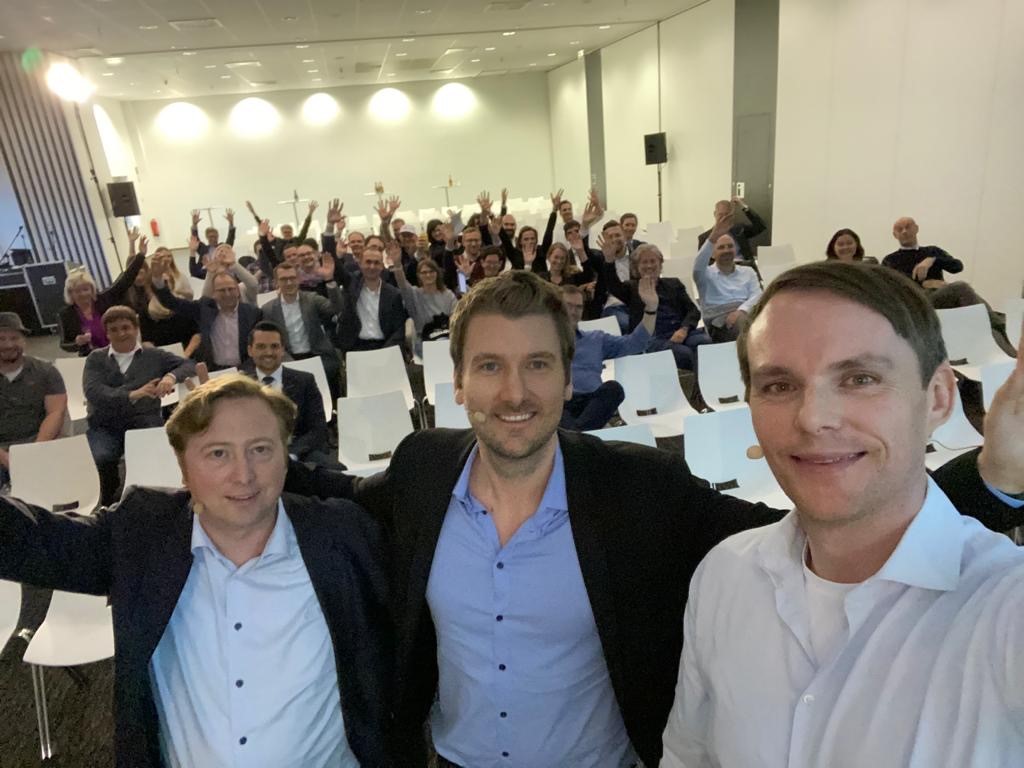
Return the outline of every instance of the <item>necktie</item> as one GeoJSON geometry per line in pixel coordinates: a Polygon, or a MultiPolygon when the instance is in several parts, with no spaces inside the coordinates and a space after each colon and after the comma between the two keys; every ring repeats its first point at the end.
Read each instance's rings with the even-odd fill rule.
{"type": "Polygon", "coordinates": [[[262,383],[266,386],[272,386],[274,382],[274,378],[271,376],[263,376],[262,383]]]}

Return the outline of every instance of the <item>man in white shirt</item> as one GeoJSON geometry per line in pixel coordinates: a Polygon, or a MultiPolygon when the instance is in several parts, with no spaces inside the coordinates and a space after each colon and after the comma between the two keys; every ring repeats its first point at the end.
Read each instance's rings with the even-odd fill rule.
{"type": "MultiPolygon", "coordinates": [[[[710,552],[693,577],[685,617],[685,636],[675,702],[664,737],[664,766],[872,766],[975,766],[1019,766],[1024,748],[1024,553],[1006,537],[960,515],[925,471],[925,448],[931,433],[951,415],[957,386],[946,356],[938,321],[925,296],[906,278],[880,266],[821,262],[801,266],[775,280],[752,311],[738,348],[759,447],[796,509],[778,523],[731,537],[710,552]]],[[[1006,420],[988,420],[988,438],[993,444],[1024,434],[1024,347],[1018,366],[994,402],[1006,420]]],[[[1011,506],[1023,503],[1024,477],[990,462],[984,478],[1011,506]]]]}
{"type": "Polygon", "coordinates": [[[725,214],[717,221],[715,229],[702,245],[694,262],[693,275],[699,294],[704,322],[713,342],[718,343],[736,340],[745,323],[751,309],[761,294],[761,286],[757,274],[752,268],[736,264],[737,246],[733,235],[722,229],[732,224],[731,214],[725,214]]]}
{"type": "Polygon", "coordinates": [[[343,269],[340,276],[344,286],[346,301],[339,319],[338,334],[338,346],[343,352],[379,349],[386,346],[401,345],[404,340],[407,314],[398,289],[381,279],[384,268],[383,255],[379,248],[366,246],[360,260],[360,273],[354,275],[343,269]]]}

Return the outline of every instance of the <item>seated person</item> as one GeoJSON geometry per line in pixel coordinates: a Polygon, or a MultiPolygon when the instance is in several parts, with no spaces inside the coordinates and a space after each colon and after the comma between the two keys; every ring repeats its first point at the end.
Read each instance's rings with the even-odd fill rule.
{"type": "MultiPolygon", "coordinates": [[[[611,220],[604,225],[599,243],[602,252],[604,263],[603,271],[606,285],[609,281],[608,269],[614,269],[619,284],[625,285],[631,278],[636,277],[632,254],[644,242],[631,238],[636,229],[636,218],[634,214],[625,214],[619,223],[611,220]],[[631,231],[627,231],[627,224],[631,226],[631,231]]],[[[605,302],[601,309],[601,316],[610,316],[616,319],[623,334],[628,333],[631,326],[630,309],[609,290],[605,302]]]]}
{"type": "Polygon", "coordinates": [[[878,264],[877,259],[865,256],[864,250],[859,237],[852,229],[844,228],[835,232],[826,247],[826,259],[847,262],[860,262],[878,264]]]}
{"type": "Polygon", "coordinates": [[[578,325],[583,316],[585,300],[583,289],[571,284],[563,285],[561,289],[564,303],[573,325],[576,347],[572,362],[573,397],[565,403],[560,425],[564,429],[583,431],[599,429],[606,425],[624,399],[624,390],[616,380],[603,382],[601,377],[604,360],[642,353],[651,338],[659,301],[654,278],[643,278],[638,288],[644,303],[643,319],[628,336],[615,336],[599,330],[579,331],[578,325]]]}
{"type": "Polygon", "coordinates": [[[0,312],[0,487],[9,484],[9,449],[11,445],[52,440],[59,436],[63,425],[67,402],[66,388],[61,375],[51,363],[25,354],[25,342],[28,332],[18,315],[12,312],[0,312]]]}
{"type": "Polygon", "coordinates": [[[139,338],[139,318],[135,311],[125,306],[113,306],[103,314],[103,324],[111,346],[93,351],[87,358],[83,375],[84,396],[87,402],[88,441],[99,473],[102,506],[116,502],[119,485],[118,464],[124,453],[124,438],[126,430],[162,426],[161,398],[173,391],[177,383],[184,380],[194,372],[194,363],[159,348],[143,348],[139,338]]]}
{"type": "MultiPolygon", "coordinates": [[[[200,344],[200,338],[196,324],[191,318],[176,314],[162,305],[154,295],[150,270],[148,264],[141,269],[132,286],[128,289],[124,298],[124,305],[132,308],[139,315],[141,340],[144,345],[161,347],[181,343],[185,357],[191,357],[200,344]]],[[[167,271],[167,283],[172,286],[172,292],[181,299],[192,299],[192,289],[190,284],[187,293],[181,292],[181,283],[170,279],[171,272],[167,271]]],[[[149,262],[163,260],[168,269],[173,265],[173,255],[168,249],[158,249],[149,262]]]]}
{"type": "Polygon", "coordinates": [[[454,309],[457,300],[453,292],[445,286],[439,265],[430,258],[424,258],[417,265],[419,285],[410,285],[398,260],[397,245],[388,243],[387,266],[395,277],[407,312],[413,320],[415,331],[415,351],[417,355],[422,355],[422,342],[447,336],[448,319],[454,309]],[[428,338],[424,338],[424,329],[428,329],[428,338]],[[431,339],[430,332],[434,334],[431,339]]]}
{"type": "Polygon", "coordinates": [[[66,304],[59,313],[58,322],[61,334],[61,348],[68,352],[75,352],[80,356],[88,355],[91,350],[106,347],[109,341],[104,335],[102,320],[103,313],[112,306],[123,303],[127,292],[146,263],[145,256],[148,244],[144,236],[140,243],[140,249],[129,261],[123,273],[105,290],[99,291],[93,277],[83,268],[71,269],[67,274],[64,292],[66,304]]]}
{"type": "Polygon", "coordinates": [[[963,269],[963,263],[937,246],[920,246],[918,242],[919,227],[912,217],[901,217],[893,224],[893,236],[900,243],[900,248],[884,257],[881,265],[898,270],[926,288],[940,288],[944,282],[943,272],[960,273],[963,269]]]}
{"type": "Polygon", "coordinates": [[[704,323],[712,341],[716,343],[736,340],[750,310],[761,294],[761,288],[757,273],[752,268],[736,264],[736,243],[730,234],[723,234],[716,239],[708,237],[698,252],[693,269],[693,277],[699,293],[704,323]]]}
{"type": "MultiPolygon", "coordinates": [[[[205,278],[207,269],[207,255],[215,251],[220,244],[218,230],[213,226],[208,226],[204,232],[206,242],[200,241],[198,233],[198,225],[202,218],[198,209],[194,209],[191,214],[192,220],[190,235],[190,243],[193,239],[196,247],[190,248],[189,269],[191,276],[198,278],[205,278]]],[[[225,214],[225,218],[228,222],[229,228],[225,242],[229,247],[234,245],[236,230],[234,222],[234,210],[227,208],[225,214]]]]}
{"type": "Polygon", "coordinates": [[[252,306],[256,306],[258,302],[259,284],[255,276],[247,269],[237,261],[236,254],[231,246],[221,244],[215,250],[208,260],[203,289],[203,297],[213,297],[214,293],[213,282],[215,277],[220,274],[226,273],[233,276],[242,291],[241,296],[241,301],[252,306]]]}
{"type": "Polygon", "coordinates": [[[376,240],[364,248],[360,262],[360,273],[353,274],[343,269],[340,274],[344,288],[345,301],[338,325],[338,346],[342,352],[378,349],[388,346],[402,346],[405,336],[405,322],[408,316],[399,290],[382,279],[384,267],[383,252],[376,240]]]}
{"type": "Polygon", "coordinates": [[[970,284],[962,281],[956,281],[930,292],[929,299],[933,309],[944,309],[971,306],[983,303],[987,310],[993,337],[1000,348],[1009,356],[1016,357],[1016,351],[1008,338],[1005,314],[996,312],[987,301],[980,297],[970,284]]]}
{"type": "MultiPolygon", "coordinates": [[[[738,196],[733,196],[731,200],[720,200],[716,202],[713,211],[713,220],[717,222],[720,217],[728,216],[730,223],[729,232],[735,244],[736,252],[739,259],[750,262],[754,260],[754,247],[748,242],[766,230],[767,226],[763,219],[738,196]],[[735,215],[737,208],[741,210],[750,223],[744,224],[735,220],[735,215]]],[[[698,235],[698,246],[702,247],[711,234],[712,230],[708,230],[698,235]]]]}
{"type": "Polygon", "coordinates": [[[609,292],[623,302],[629,312],[629,327],[635,329],[647,315],[650,309],[640,292],[640,281],[646,278],[654,280],[658,297],[655,328],[646,346],[647,353],[668,349],[672,352],[678,369],[696,372],[697,360],[697,347],[711,342],[706,331],[697,328],[701,315],[699,310],[689,297],[685,287],[678,278],[664,278],[660,276],[663,264],[663,257],[659,249],[654,244],[643,244],[631,254],[640,277],[625,283],[620,282],[614,265],[606,266],[606,280],[609,292]]]}
{"type": "Polygon", "coordinates": [[[322,397],[313,374],[283,367],[285,353],[284,336],[281,328],[273,322],[263,320],[256,324],[250,333],[248,341],[249,359],[240,370],[265,385],[284,392],[297,407],[297,416],[288,448],[289,455],[295,459],[320,466],[339,467],[338,463],[329,451],[327,423],[325,418],[322,397]]]}

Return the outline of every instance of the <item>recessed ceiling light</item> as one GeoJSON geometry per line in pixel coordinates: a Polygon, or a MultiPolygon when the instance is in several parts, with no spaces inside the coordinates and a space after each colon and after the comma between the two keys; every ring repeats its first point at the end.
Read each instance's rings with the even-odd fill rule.
{"type": "Polygon", "coordinates": [[[49,23],[53,23],[54,19],[50,16],[41,16],[42,20],[49,23]]]}
{"type": "Polygon", "coordinates": [[[307,49],[310,47],[309,44],[299,44],[295,45],[296,49],[307,49]]]}
{"type": "Polygon", "coordinates": [[[536,67],[537,65],[537,63],[530,63],[529,66],[532,67],[536,67]]]}
{"type": "Polygon", "coordinates": [[[575,41],[571,41],[570,40],[569,45],[574,46],[579,44],[581,42],[577,40],[575,41]]]}
{"type": "Polygon", "coordinates": [[[315,63],[315,60],[313,59],[304,59],[303,58],[302,63],[306,64],[315,63]]]}
{"type": "Polygon", "coordinates": [[[131,82],[129,82],[128,86],[135,86],[136,84],[137,83],[131,82]]]}
{"type": "Polygon", "coordinates": [[[557,53],[553,52],[550,52],[546,55],[549,57],[553,57],[557,56],[557,53]]]}
{"type": "Polygon", "coordinates": [[[192,56],[196,55],[196,51],[185,51],[181,53],[184,56],[192,56]]]}
{"type": "Polygon", "coordinates": [[[513,36],[517,33],[514,31],[507,31],[502,33],[502,35],[508,37],[513,36]]]}
{"type": "Polygon", "coordinates": [[[431,13],[433,11],[430,9],[419,9],[415,11],[416,16],[417,15],[427,15],[431,13]]]}
{"type": "Polygon", "coordinates": [[[217,65],[211,64],[209,64],[204,66],[205,69],[215,69],[217,65]]]}
{"type": "Polygon", "coordinates": [[[318,78],[320,77],[316,78],[312,78],[312,82],[321,82],[322,80],[322,78],[318,78]]]}
{"type": "Polygon", "coordinates": [[[408,55],[406,52],[399,52],[395,54],[398,57],[404,57],[408,55]]]}
{"type": "Polygon", "coordinates": [[[123,58],[119,57],[109,57],[105,59],[105,63],[111,66],[117,66],[123,63],[123,58]]]}
{"type": "Polygon", "coordinates": [[[283,16],[283,21],[288,22],[292,22],[296,21],[296,17],[292,16],[285,16],[284,18],[283,16]]]}
{"type": "Polygon", "coordinates": [[[114,76],[115,73],[111,72],[106,72],[102,73],[103,78],[104,77],[110,77],[114,76]]]}
{"type": "Polygon", "coordinates": [[[160,94],[161,92],[162,91],[158,89],[153,91],[154,94],[160,94]]]}
{"type": "Polygon", "coordinates": [[[490,47],[486,47],[485,50],[486,51],[491,52],[489,51],[494,51],[497,49],[493,46],[488,46],[490,47]]]}
{"type": "Polygon", "coordinates": [[[404,38],[403,37],[402,42],[407,43],[416,41],[415,40],[415,38],[410,38],[412,37],[408,38],[404,38]]]}
{"type": "Polygon", "coordinates": [[[221,74],[220,79],[231,79],[231,75],[222,75],[221,74]]]}
{"type": "Polygon", "coordinates": [[[390,77],[395,77],[396,75],[396,73],[387,73],[387,76],[390,77]]]}
{"type": "Polygon", "coordinates": [[[307,73],[311,74],[315,74],[319,72],[319,70],[317,69],[309,69],[308,68],[307,73]]]}
{"type": "Polygon", "coordinates": [[[475,58],[470,60],[472,64],[473,63],[478,63],[482,60],[481,59],[475,58]]]}
{"type": "Polygon", "coordinates": [[[611,25],[602,25],[598,27],[601,30],[606,30],[611,28],[611,25]]]}
{"type": "Polygon", "coordinates": [[[141,25],[137,28],[144,31],[150,31],[158,29],[160,27],[157,25],[141,25]]]}

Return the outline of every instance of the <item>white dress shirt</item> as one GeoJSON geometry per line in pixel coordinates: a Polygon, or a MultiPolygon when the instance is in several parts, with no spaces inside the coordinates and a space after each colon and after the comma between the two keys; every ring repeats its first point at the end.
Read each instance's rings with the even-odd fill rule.
{"type": "Polygon", "coordinates": [[[257,367],[256,372],[257,379],[260,383],[277,390],[281,390],[283,385],[282,375],[283,366],[279,366],[273,372],[266,373],[257,367]],[[269,382],[265,381],[268,377],[272,380],[269,382]]]}
{"type": "Polygon", "coordinates": [[[733,536],[710,552],[692,579],[685,619],[685,639],[674,707],[664,735],[664,768],[684,766],[865,768],[1009,768],[1024,765],[1024,552],[1003,535],[989,531],[972,518],[960,516],[940,489],[929,480],[926,501],[887,562],[873,577],[849,590],[844,599],[845,626],[830,658],[818,665],[812,642],[803,559],[806,541],[794,512],[776,524],[733,536]]]}
{"type": "Polygon", "coordinates": [[[382,287],[383,283],[379,283],[376,292],[363,285],[357,301],[357,313],[361,326],[358,338],[364,340],[383,340],[384,337],[379,318],[379,310],[382,287]]]}
{"type": "Polygon", "coordinates": [[[293,302],[289,302],[282,296],[280,302],[288,337],[288,351],[292,354],[305,354],[310,352],[310,344],[301,309],[301,305],[298,295],[293,302]]]}
{"type": "Polygon", "coordinates": [[[108,354],[113,357],[118,366],[121,373],[125,374],[130,366],[135,357],[136,353],[142,349],[141,344],[138,340],[135,347],[131,351],[124,353],[115,352],[113,345],[108,346],[108,354]]]}
{"type": "Polygon", "coordinates": [[[195,517],[193,521],[191,570],[171,618],[151,660],[150,669],[160,726],[161,748],[165,765],[175,768],[359,768],[345,736],[333,648],[327,625],[283,504],[279,500],[276,524],[262,554],[238,568],[220,553],[195,517]]]}
{"type": "Polygon", "coordinates": [[[715,325],[721,325],[724,320],[724,316],[736,309],[749,313],[762,292],[757,273],[750,267],[736,265],[731,273],[722,273],[716,264],[710,263],[713,253],[713,243],[709,237],[698,252],[693,269],[693,275],[698,291],[705,324],[709,324],[719,318],[723,318],[715,325]]]}

